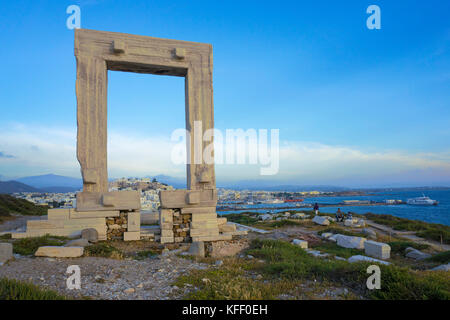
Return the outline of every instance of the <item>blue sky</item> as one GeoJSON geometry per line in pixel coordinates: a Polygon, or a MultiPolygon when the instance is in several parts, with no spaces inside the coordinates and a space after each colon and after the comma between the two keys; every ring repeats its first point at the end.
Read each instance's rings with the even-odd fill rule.
{"type": "MultiPolygon", "coordinates": [[[[222,130],[229,128],[280,129],[280,173],[266,179],[301,184],[333,184],[357,186],[382,185],[450,185],[450,2],[439,1],[176,1],[2,1],[0,5],[2,75],[0,81],[0,176],[13,177],[53,173],[79,177],[79,167],[75,157],[76,108],[75,87],[76,66],[73,51],[73,31],[66,28],[67,6],[77,4],[81,9],[81,27],[85,28],[211,43],[214,51],[214,107],[216,127],[222,130]],[[381,7],[381,30],[368,30],[366,9],[371,3],[381,7]]],[[[108,95],[110,145],[109,166],[110,176],[159,174],[185,176],[184,167],[167,165],[168,141],[173,130],[184,126],[184,82],[182,78],[109,72],[108,95]],[[128,159],[146,158],[135,163],[128,159]]],[[[257,168],[217,165],[218,179],[260,179],[257,168]]]]}

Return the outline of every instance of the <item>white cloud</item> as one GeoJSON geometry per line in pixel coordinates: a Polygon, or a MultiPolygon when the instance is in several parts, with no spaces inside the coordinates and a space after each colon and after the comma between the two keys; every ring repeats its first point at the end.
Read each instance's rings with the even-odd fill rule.
{"type": "MultiPolygon", "coordinates": [[[[354,147],[325,145],[319,143],[292,141],[280,141],[280,169],[278,175],[269,178],[279,181],[296,181],[300,184],[312,183],[369,184],[373,181],[378,183],[411,182],[422,184],[429,182],[450,183],[450,151],[439,153],[410,153],[403,151],[389,151],[367,152],[354,147]]],[[[3,153],[14,155],[16,158],[0,158],[0,175],[12,177],[50,173],[79,176],[79,165],[76,159],[76,128],[34,127],[17,124],[0,129],[0,149],[3,153]]],[[[176,144],[165,136],[145,137],[110,130],[108,144],[109,152],[108,159],[109,173],[111,177],[152,175],[161,173],[179,177],[185,177],[185,165],[174,165],[170,159],[172,147],[176,144]]],[[[224,165],[216,165],[216,173],[219,180],[259,180],[259,165],[224,165]]]]}

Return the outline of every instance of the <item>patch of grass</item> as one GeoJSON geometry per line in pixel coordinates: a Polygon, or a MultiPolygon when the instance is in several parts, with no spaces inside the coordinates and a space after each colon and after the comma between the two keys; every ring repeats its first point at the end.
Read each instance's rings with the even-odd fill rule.
{"type": "Polygon", "coordinates": [[[8,217],[10,214],[33,215],[47,215],[48,209],[47,207],[39,206],[35,205],[35,204],[24,199],[19,199],[9,195],[5,194],[0,194],[0,216],[8,217]]]}
{"type": "Polygon", "coordinates": [[[264,226],[271,229],[281,228],[287,226],[295,226],[302,225],[302,222],[284,219],[284,220],[273,221],[264,223],[264,226]]]}
{"type": "Polygon", "coordinates": [[[324,243],[315,244],[311,245],[311,248],[317,250],[321,251],[337,256],[345,258],[348,258],[354,255],[359,255],[362,253],[361,250],[355,249],[346,248],[338,246],[336,243],[328,242],[322,242],[324,243]]]}
{"type": "Polygon", "coordinates": [[[140,251],[136,253],[135,259],[139,260],[143,260],[150,257],[157,255],[158,253],[152,250],[143,250],[145,251],[140,251]]]}
{"type": "Polygon", "coordinates": [[[44,290],[32,284],[4,278],[0,278],[0,300],[64,300],[67,298],[61,295],[56,292],[51,290],[44,290]]]}
{"type": "Polygon", "coordinates": [[[422,244],[410,241],[393,241],[388,243],[391,248],[392,253],[404,254],[405,253],[405,249],[409,247],[412,247],[418,250],[421,250],[429,248],[429,245],[425,244],[422,244]]]}
{"type": "Polygon", "coordinates": [[[389,226],[396,230],[415,231],[417,236],[422,237],[426,239],[432,240],[440,242],[441,240],[445,244],[450,244],[450,227],[445,225],[432,223],[426,223],[426,222],[401,218],[390,215],[384,215],[368,213],[364,215],[369,219],[376,223],[389,226]]]}
{"type": "Polygon", "coordinates": [[[96,244],[95,244],[85,247],[84,251],[84,255],[87,256],[103,257],[107,258],[118,259],[123,259],[123,252],[113,246],[105,242],[100,242],[96,244]]]}
{"type": "Polygon", "coordinates": [[[279,294],[294,289],[296,284],[288,281],[276,282],[265,282],[252,279],[247,273],[248,266],[246,266],[246,262],[235,260],[227,261],[219,268],[213,268],[205,270],[192,270],[189,275],[185,275],[178,278],[174,284],[182,289],[187,284],[195,286],[198,290],[192,291],[183,298],[191,300],[249,300],[276,299],[279,294]]]}
{"type": "Polygon", "coordinates": [[[445,271],[437,272],[439,271],[412,271],[406,268],[402,268],[394,265],[390,265],[381,267],[381,290],[373,290],[370,295],[372,299],[393,300],[450,300],[450,279],[445,271]]]}
{"type": "Polygon", "coordinates": [[[450,251],[445,251],[432,256],[432,257],[426,259],[427,261],[438,262],[436,263],[446,264],[450,262],[450,251]]]}
{"type": "Polygon", "coordinates": [[[44,246],[62,246],[68,238],[62,237],[58,237],[47,235],[44,236],[19,239],[13,243],[13,249],[14,253],[24,255],[33,255],[39,247],[44,246]]]}
{"type": "Polygon", "coordinates": [[[325,229],[318,232],[319,236],[320,235],[324,233],[328,233],[339,234],[350,236],[355,236],[360,237],[363,235],[360,233],[348,231],[342,228],[333,227],[329,227],[325,229]]]}
{"type": "Polygon", "coordinates": [[[226,217],[228,221],[237,223],[250,226],[256,224],[259,220],[256,218],[252,217],[247,213],[238,213],[236,214],[229,214],[222,216],[225,217],[226,217]]]}
{"type": "Polygon", "coordinates": [[[410,299],[414,300],[421,299],[441,299],[446,300],[450,299],[450,278],[443,272],[418,272],[392,265],[380,265],[381,273],[381,289],[370,291],[366,290],[366,281],[368,276],[366,272],[368,266],[375,263],[355,263],[351,264],[345,261],[320,259],[309,255],[302,249],[287,242],[271,240],[254,240],[249,254],[266,260],[268,262],[261,267],[261,271],[273,277],[282,277],[294,281],[300,279],[316,279],[327,280],[344,284],[359,291],[364,293],[367,297],[375,299],[388,299],[401,300],[410,299]]]}

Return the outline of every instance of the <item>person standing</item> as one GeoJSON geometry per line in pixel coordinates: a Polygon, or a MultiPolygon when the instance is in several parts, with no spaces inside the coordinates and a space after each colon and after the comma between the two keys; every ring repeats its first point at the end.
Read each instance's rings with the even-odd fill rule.
{"type": "Polygon", "coordinates": [[[314,206],[315,215],[318,215],[319,209],[318,203],[315,203],[314,206]]]}

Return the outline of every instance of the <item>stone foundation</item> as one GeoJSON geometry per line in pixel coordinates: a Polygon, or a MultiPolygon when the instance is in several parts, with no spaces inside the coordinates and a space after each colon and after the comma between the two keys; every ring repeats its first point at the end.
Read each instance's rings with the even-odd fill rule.
{"type": "Polygon", "coordinates": [[[123,239],[135,240],[138,236],[140,239],[140,211],[134,211],[131,212],[114,210],[102,211],[78,211],[72,208],[66,208],[62,209],[49,209],[48,212],[47,220],[33,220],[27,221],[27,227],[25,232],[20,232],[12,233],[12,238],[23,238],[43,236],[47,234],[56,236],[77,237],[81,237],[81,230],[92,228],[97,230],[99,240],[123,239]],[[126,238],[124,234],[128,234],[126,238]]]}

